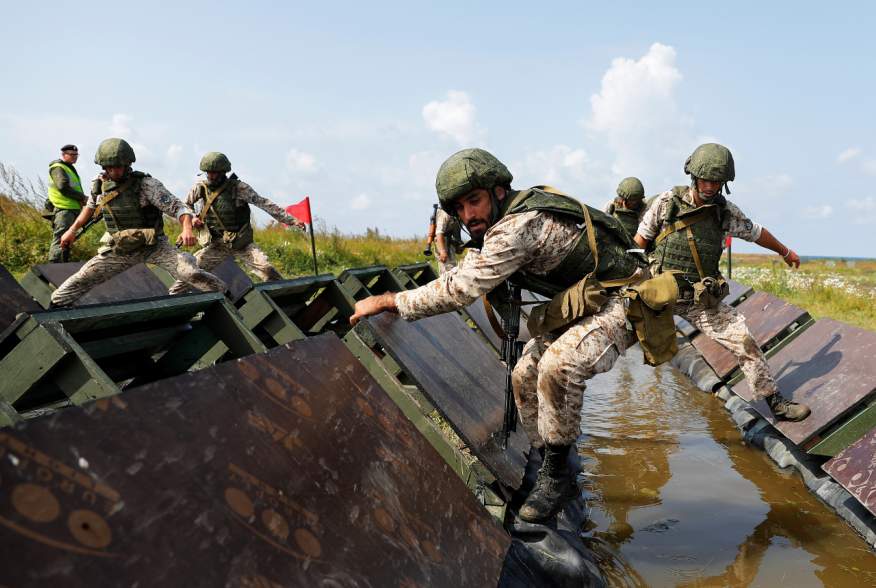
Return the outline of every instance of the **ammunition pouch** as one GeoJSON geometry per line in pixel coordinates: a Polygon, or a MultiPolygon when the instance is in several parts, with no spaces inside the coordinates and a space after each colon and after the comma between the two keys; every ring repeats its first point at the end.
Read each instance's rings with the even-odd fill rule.
{"type": "Polygon", "coordinates": [[[551,300],[532,309],[527,324],[530,334],[534,337],[550,332],[562,330],[579,319],[596,314],[604,307],[609,297],[608,292],[592,273],[556,295],[551,300]]]}
{"type": "Polygon", "coordinates": [[[643,351],[646,364],[656,366],[670,360],[678,350],[676,338],[676,330],[673,316],[676,301],[679,295],[679,289],[674,273],[670,271],[626,289],[624,295],[628,300],[626,310],[627,319],[633,326],[638,340],[643,351]]]}
{"type": "Polygon", "coordinates": [[[699,281],[693,284],[693,299],[694,303],[699,304],[707,308],[714,308],[718,306],[722,299],[726,297],[729,293],[729,285],[723,277],[719,276],[717,277],[706,277],[699,281]]]}
{"type": "Polygon", "coordinates": [[[135,252],[145,247],[154,246],[157,242],[157,235],[155,229],[127,229],[117,231],[111,235],[110,247],[113,252],[118,255],[127,255],[135,252]]]}
{"type": "Polygon", "coordinates": [[[253,230],[251,224],[247,224],[238,231],[223,231],[220,233],[216,232],[216,237],[225,245],[229,247],[233,250],[241,250],[253,242],[253,230]]]}

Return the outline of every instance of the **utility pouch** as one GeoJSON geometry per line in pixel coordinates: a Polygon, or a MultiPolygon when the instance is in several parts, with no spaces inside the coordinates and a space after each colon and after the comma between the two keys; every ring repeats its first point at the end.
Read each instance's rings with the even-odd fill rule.
{"type": "Polygon", "coordinates": [[[666,272],[640,283],[625,290],[624,295],[628,300],[626,314],[628,321],[633,325],[638,340],[643,351],[646,364],[656,366],[670,360],[678,350],[675,325],[673,316],[675,304],[679,294],[678,285],[673,272],[666,272]]]}
{"type": "Polygon", "coordinates": [[[112,234],[112,251],[116,254],[121,255],[125,255],[133,253],[145,247],[155,245],[157,241],[155,229],[125,229],[112,234]]]}
{"type": "Polygon", "coordinates": [[[720,276],[716,277],[706,277],[693,285],[693,299],[694,303],[699,304],[707,308],[714,308],[718,306],[722,299],[726,297],[729,293],[729,285],[723,277],[720,276]]]}
{"type": "Polygon", "coordinates": [[[604,307],[609,297],[604,286],[596,279],[595,275],[591,273],[565,290],[557,294],[549,301],[533,308],[527,322],[527,326],[531,335],[536,336],[565,328],[573,322],[585,317],[596,314],[604,307]]]}
{"type": "Polygon", "coordinates": [[[198,231],[197,238],[197,242],[199,246],[204,247],[208,245],[211,241],[212,237],[209,230],[205,227],[198,231]]]}
{"type": "Polygon", "coordinates": [[[222,231],[222,242],[234,250],[241,250],[253,242],[253,231],[250,224],[247,224],[239,231],[234,232],[230,231],[222,231]]]}

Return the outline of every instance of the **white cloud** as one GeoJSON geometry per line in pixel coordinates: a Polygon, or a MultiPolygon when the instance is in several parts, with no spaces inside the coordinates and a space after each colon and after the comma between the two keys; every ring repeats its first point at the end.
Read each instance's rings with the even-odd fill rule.
{"type": "Polygon", "coordinates": [[[166,152],[166,158],[170,164],[174,164],[178,162],[182,153],[183,149],[182,145],[176,144],[171,144],[168,148],[166,152]]]}
{"type": "Polygon", "coordinates": [[[851,199],[846,202],[846,207],[850,209],[852,218],[855,224],[865,224],[876,223],[876,198],[871,196],[861,199],[851,199]]]}
{"type": "Polygon", "coordinates": [[[531,180],[526,182],[545,183],[564,190],[574,191],[575,186],[588,179],[587,173],[590,161],[586,152],[582,149],[574,149],[568,146],[560,144],[545,150],[538,150],[527,153],[523,161],[513,166],[521,180],[531,180]]]}
{"type": "Polygon", "coordinates": [[[316,159],[312,154],[298,150],[293,148],[289,150],[286,157],[287,169],[293,172],[304,173],[312,173],[318,169],[318,163],[316,159]]]}
{"type": "Polygon", "coordinates": [[[128,114],[117,113],[112,116],[112,121],[108,129],[113,137],[128,138],[132,134],[131,123],[132,119],[128,114]]]}
{"type": "Polygon", "coordinates": [[[370,207],[372,203],[371,197],[365,193],[361,193],[354,198],[353,198],[350,204],[350,208],[354,210],[362,210],[366,209],[370,207]]]}
{"type": "Polygon", "coordinates": [[[823,205],[809,206],[804,208],[802,212],[804,217],[810,219],[822,219],[829,218],[833,213],[833,207],[825,204],[823,205]]]}
{"type": "Polygon", "coordinates": [[[590,96],[591,112],[583,124],[596,140],[607,145],[613,154],[612,174],[617,177],[634,176],[658,177],[663,181],[677,176],[686,155],[690,153],[695,140],[692,119],[681,111],[677,103],[676,96],[682,74],[676,66],[676,50],[670,46],[654,43],[645,55],[637,60],[623,57],[616,58],[603,76],[599,93],[590,96]]]}
{"type": "Polygon", "coordinates": [[[849,147],[840,153],[837,157],[837,162],[841,164],[845,163],[861,154],[861,149],[854,147],[849,147]]]}
{"type": "Polygon", "coordinates": [[[452,138],[461,145],[469,144],[483,132],[477,127],[475,118],[476,109],[467,93],[462,91],[449,90],[445,101],[437,100],[427,103],[422,110],[422,115],[427,127],[438,133],[452,138]]]}

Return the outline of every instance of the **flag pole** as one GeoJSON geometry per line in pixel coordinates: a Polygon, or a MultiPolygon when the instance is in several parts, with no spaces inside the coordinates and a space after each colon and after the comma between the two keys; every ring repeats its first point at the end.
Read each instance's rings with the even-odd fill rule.
{"type": "Polygon", "coordinates": [[[728,236],[727,240],[728,258],[728,279],[732,279],[732,236],[728,236]]]}
{"type": "Polygon", "coordinates": [[[314,230],[314,226],[312,214],[311,214],[309,197],[306,197],[308,212],[310,232],[312,255],[313,260],[314,276],[318,276],[318,269],[316,253],[314,230]]]}

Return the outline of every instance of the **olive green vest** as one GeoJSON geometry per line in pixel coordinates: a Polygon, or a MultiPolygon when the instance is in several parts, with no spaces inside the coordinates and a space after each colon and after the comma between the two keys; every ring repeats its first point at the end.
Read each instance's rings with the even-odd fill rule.
{"type": "Polygon", "coordinates": [[[62,161],[55,161],[50,164],[48,181],[47,185],[48,189],[48,198],[54,207],[58,209],[69,210],[80,210],[82,206],[81,202],[62,193],[60,189],[55,185],[51,172],[52,169],[59,168],[66,174],[69,180],[70,187],[79,193],[83,193],[80,177],[77,172],[73,168],[62,161]]]}
{"type": "Polygon", "coordinates": [[[162,213],[158,208],[151,204],[145,207],[140,205],[140,193],[143,179],[149,175],[137,171],[132,171],[119,183],[106,179],[94,183],[92,189],[99,196],[98,205],[102,211],[107,230],[111,235],[121,230],[136,229],[155,229],[156,236],[163,235],[163,218],[162,213]]]}
{"type": "Polygon", "coordinates": [[[641,210],[637,211],[618,207],[613,203],[609,206],[609,214],[619,221],[629,236],[633,238],[636,234],[641,217],[641,210]]]}
{"type": "Polygon", "coordinates": [[[224,231],[238,232],[250,223],[251,217],[250,206],[246,203],[237,205],[237,199],[239,179],[233,174],[220,186],[214,190],[204,182],[199,185],[200,196],[204,198],[204,206],[200,216],[207,226],[211,234],[215,237],[221,237],[224,231]]]}
{"type": "MultiPolygon", "coordinates": [[[[548,212],[572,219],[580,225],[581,231],[574,247],[555,269],[543,276],[537,276],[520,270],[511,276],[510,281],[519,286],[547,297],[552,297],[579,281],[594,270],[594,260],[588,243],[583,204],[571,197],[546,191],[539,186],[519,192],[510,192],[500,211],[499,217],[536,210],[548,212]]],[[[636,247],[618,221],[606,213],[588,206],[595,233],[599,265],[595,270],[596,278],[601,281],[619,280],[630,277],[638,268],[645,265],[644,258],[626,251],[636,247]]]]}
{"type": "Polygon", "coordinates": [[[652,265],[658,273],[668,270],[676,270],[682,272],[684,280],[690,283],[698,282],[704,277],[717,277],[720,273],[719,267],[724,231],[722,222],[727,201],[720,195],[715,197],[714,203],[706,204],[698,207],[685,201],[683,197],[689,189],[687,186],[678,186],[672,189],[672,196],[667,205],[660,235],[655,240],[655,246],[651,256],[652,265]],[[699,257],[702,273],[698,271],[695,255],[699,257]]]}

